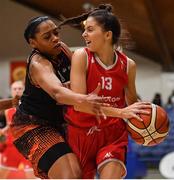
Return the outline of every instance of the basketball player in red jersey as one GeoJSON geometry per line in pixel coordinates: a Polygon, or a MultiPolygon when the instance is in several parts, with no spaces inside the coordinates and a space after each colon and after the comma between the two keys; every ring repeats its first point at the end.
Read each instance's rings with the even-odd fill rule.
{"type": "MultiPolygon", "coordinates": [[[[16,112],[16,108],[15,107],[5,110],[5,115],[7,124],[6,127],[1,130],[1,134],[2,133],[6,136],[6,140],[5,144],[6,146],[3,152],[2,153],[1,157],[0,174],[0,178],[10,178],[8,177],[15,178],[27,178],[32,179],[30,178],[35,178],[34,173],[33,175],[33,170],[29,161],[26,160],[19,152],[13,144],[13,138],[11,133],[9,130],[9,126],[12,120],[12,118],[15,112],[16,112]]],[[[15,96],[21,97],[24,89],[24,85],[22,81],[16,81],[12,83],[11,88],[11,96],[13,97],[17,97],[15,96]]]]}
{"type": "Polygon", "coordinates": [[[106,115],[116,117],[107,117],[107,120],[101,118],[99,119],[92,115],[75,111],[74,108],[69,108],[66,116],[69,123],[67,137],[69,144],[78,157],[80,161],[82,169],[82,177],[87,179],[89,178],[93,179],[97,169],[100,178],[108,179],[113,178],[115,179],[122,178],[126,175],[126,168],[124,163],[126,158],[126,152],[128,141],[128,134],[126,128],[126,124],[122,119],[134,117],[138,120],[142,120],[138,117],[137,113],[148,113],[143,110],[143,108],[151,107],[149,103],[138,102],[135,85],[135,79],[136,67],[135,62],[122,53],[116,50],[115,46],[118,42],[121,31],[120,23],[111,11],[111,5],[100,5],[99,7],[90,12],[78,17],[69,19],[61,24],[61,25],[69,23],[80,22],[86,19],[85,26],[85,30],[82,36],[85,40],[87,47],[75,51],[72,60],[71,77],[70,75],[71,89],[76,92],[86,94],[92,92],[98,83],[101,83],[102,89],[99,94],[99,95],[103,97],[107,96],[112,97],[106,102],[111,104],[113,108],[103,108],[106,115]]]}

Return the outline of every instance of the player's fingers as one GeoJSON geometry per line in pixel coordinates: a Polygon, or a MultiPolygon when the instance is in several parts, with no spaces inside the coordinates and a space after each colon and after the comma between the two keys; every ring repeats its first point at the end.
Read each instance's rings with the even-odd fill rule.
{"type": "Polygon", "coordinates": [[[99,125],[101,122],[99,109],[97,108],[98,109],[95,108],[94,107],[93,112],[96,116],[96,118],[98,122],[99,125]]]}
{"type": "Polygon", "coordinates": [[[143,120],[138,114],[134,114],[134,118],[135,118],[139,121],[143,122],[143,120]]]}
{"type": "Polygon", "coordinates": [[[136,102],[135,105],[139,106],[143,106],[149,108],[153,107],[152,106],[150,102],[136,102]]]}
{"type": "Polygon", "coordinates": [[[98,122],[98,124],[101,124],[101,119],[99,113],[98,115],[97,113],[96,118],[98,122]]]}
{"type": "Polygon", "coordinates": [[[101,108],[100,112],[100,116],[104,119],[105,119],[106,121],[107,117],[103,110],[101,108]]]}
{"type": "Polygon", "coordinates": [[[138,110],[138,113],[141,114],[145,114],[149,115],[151,113],[149,111],[143,110],[138,110]]]}
{"type": "Polygon", "coordinates": [[[99,82],[96,88],[91,94],[96,94],[97,96],[100,91],[101,89],[101,84],[99,82]]]}
{"type": "Polygon", "coordinates": [[[143,109],[147,109],[145,108],[150,109],[153,107],[149,104],[141,104],[136,107],[140,109],[140,108],[143,109]]]}

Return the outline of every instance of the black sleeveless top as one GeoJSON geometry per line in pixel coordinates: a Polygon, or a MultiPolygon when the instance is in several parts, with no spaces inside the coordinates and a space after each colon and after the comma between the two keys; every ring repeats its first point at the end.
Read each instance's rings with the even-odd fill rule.
{"type": "Polygon", "coordinates": [[[55,60],[51,60],[48,56],[42,54],[38,51],[34,49],[28,59],[26,75],[25,82],[25,89],[23,94],[21,98],[21,103],[19,107],[20,111],[26,114],[35,116],[38,121],[38,124],[47,123],[51,125],[56,125],[60,124],[64,121],[63,116],[63,105],[57,105],[55,100],[48,94],[42,89],[32,84],[31,79],[29,73],[29,68],[31,60],[33,56],[33,55],[38,54],[41,56],[45,57],[50,61],[53,66],[56,75],[62,83],[69,81],[70,77],[70,60],[69,58],[64,51],[60,51],[62,52],[58,55],[56,62],[55,60]]]}

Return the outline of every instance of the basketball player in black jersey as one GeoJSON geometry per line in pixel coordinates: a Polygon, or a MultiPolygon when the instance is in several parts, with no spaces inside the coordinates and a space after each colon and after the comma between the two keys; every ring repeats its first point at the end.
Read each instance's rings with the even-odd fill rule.
{"type": "Polygon", "coordinates": [[[40,178],[67,178],[65,179],[74,178],[81,178],[81,172],[77,158],[65,141],[63,136],[64,132],[62,125],[64,121],[63,116],[63,104],[83,107],[87,107],[95,113],[98,114],[102,114],[101,109],[102,101],[103,99],[97,96],[98,88],[92,93],[88,95],[76,94],[62,85],[68,81],[69,81],[70,65],[71,53],[67,46],[62,42],[60,40],[57,26],[48,16],[42,16],[33,19],[29,22],[25,30],[24,35],[25,38],[28,43],[33,49],[28,59],[25,83],[25,89],[21,99],[21,103],[12,121],[11,130],[15,139],[14,143],[17,148],[32,164],[36,176],[40,178]]]}

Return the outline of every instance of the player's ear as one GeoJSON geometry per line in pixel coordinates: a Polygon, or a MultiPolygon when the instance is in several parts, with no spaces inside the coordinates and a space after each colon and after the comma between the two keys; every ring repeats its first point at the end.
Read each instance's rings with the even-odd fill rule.
{"type": "Polygon", "coordinates": [[[36,48],[36,44],[37,44],[35,40],[31,38],[29,39],[29,43],[32,48],[36,48]]]}
{"type": "Polygon", "coordinates": [[[106,39],[111,40],[112,40],[112,35],[113,35],[112,31],[107,31],[106,34],[106,39]]]}

